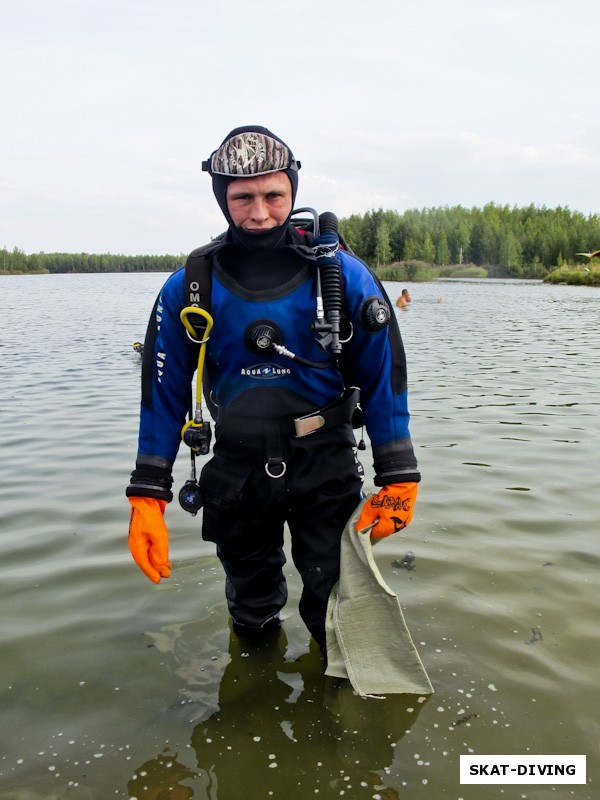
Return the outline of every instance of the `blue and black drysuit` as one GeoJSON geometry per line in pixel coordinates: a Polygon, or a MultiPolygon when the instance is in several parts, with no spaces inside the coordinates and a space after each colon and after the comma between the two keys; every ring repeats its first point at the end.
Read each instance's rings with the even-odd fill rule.
{"type": "MultiPolygon", "coordinates": [[[[227,241],[212,257],[211,313],[215,321],[206,350],[205,386],[210,385],[210,406],[217,409],[214,454],[201,471],[200,482],[203,498],[203,539],[214,542],[226,574],[226,594],[231,615],[239,630],[261,629],[274,623],[287,599],[283,548],[284,522],[290,527],[292,557],[304,583],[299,612],[312,635],[323,645],[328,596],[339,575],[339,552],[342,529],[360,501],[362,477],[351,420],[357,397],[347,387],[358,387],[365,426],[372,444],[376,485],[420,480],[409,432],[405,354],[395,316],[388,325],[374,329],[366,312],[373,300],[390,302],[366,265],[348,252],[340,252],[343,281],[343,335],[351,334],[339,365],[317,341],[312,326],[316,316],[317,268],[306,238],[290,226],[285,246],[253,254],[227,241]],[[264,321],[279,331],[283,344],[297,359],[270,351],[262,356],[249,334],[264,321]],[[312,432],[302,436],[293,420],[307,416],[312,432]]],[[[127,495],[171,499],[171,469],[179,448],[198,352],[179,318],[186,301],[184,269],[173,274],[163,286],[150,322],[145,346],[138,458],[127,495]]]]}

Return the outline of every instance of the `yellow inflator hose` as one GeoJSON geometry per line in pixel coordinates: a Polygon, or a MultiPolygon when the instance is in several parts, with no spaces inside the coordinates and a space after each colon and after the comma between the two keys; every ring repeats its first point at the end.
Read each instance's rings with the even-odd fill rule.
{"type": "Polygon", "coordinates": [[[214,321],[211,315],[205,310],[201,308],[193,306],[189,306],[182,309],[180,313],[180,318],[187,331],[188,335],[192,340],[200,345],[198,357],[198,361],[196,378],[195,401],[194,415],[193,419],[186,423],[182,430],[182,438],[186,429],[190,426],[200,426],[203,424],[202,409],[202,384],[206,347],[214,321]],[[202,341],[197,338],[197,332],[188,318],[189,316],[194,314],[200,316],[204,319],[206,325],[202,341]]]}

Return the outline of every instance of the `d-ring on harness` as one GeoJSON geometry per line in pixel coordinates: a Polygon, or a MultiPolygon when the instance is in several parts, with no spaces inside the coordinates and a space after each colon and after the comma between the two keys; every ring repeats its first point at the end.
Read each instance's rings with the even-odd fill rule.
{"type": "MultiPolygon", "coordinates": [[[[269,426],[267,430],[267,460],[264,467],[266,474],[271,478],[276,480],[281,478],[285,475],[287,468],[285,461],[283,460],[281,430],[278,424],[274,426],[269,426]]],[[[276,491],[285,491],[281,488],[276,491]]]]}
{"type": "Polygon", "coordinates": [[[273,479],[277,479],[281,478],[285,475],[287,467],[285,462],[280,458],[269,458],[266,463],[264,468],[267,475],[273,479]],[[278,474],[274,474],[270,471],[272,466],[277,466],[281,468],[281,472],[278,474]]]}

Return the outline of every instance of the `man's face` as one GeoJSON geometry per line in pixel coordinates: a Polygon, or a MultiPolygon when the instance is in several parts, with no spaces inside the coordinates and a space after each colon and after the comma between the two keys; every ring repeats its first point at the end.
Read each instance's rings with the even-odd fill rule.
{"type": "Polygon", "coordinates": [[[261,233],[281,225],[286,221],[292,209],[292,190],[290,180],[284,172],[276,172],[256,177],[236,179],[228,185],[226,197],[228,210],[235,226],[240,228],[249,233],[261,233]]]}

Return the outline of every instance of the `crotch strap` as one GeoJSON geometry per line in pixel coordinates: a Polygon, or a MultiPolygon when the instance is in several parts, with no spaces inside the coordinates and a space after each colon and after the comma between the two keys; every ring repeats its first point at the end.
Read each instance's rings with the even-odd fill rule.
{"type": "Polygon", "coordinates": [[[281,478],[285,475],[287,467],[283,457],[283,450],[279,426],[269,426],[267,437],[267,460],[265,464],[265,471],[269,477],[276,480],[281,478]]]}

